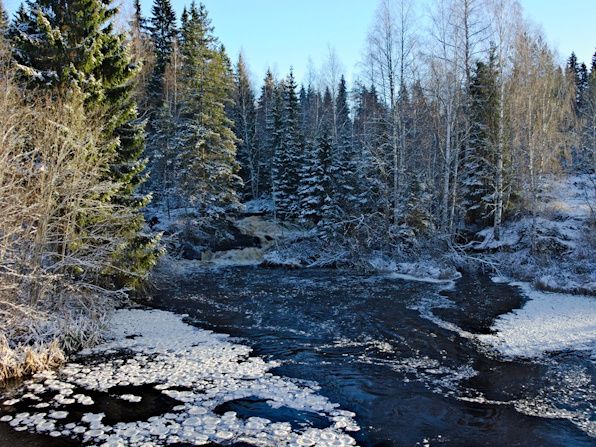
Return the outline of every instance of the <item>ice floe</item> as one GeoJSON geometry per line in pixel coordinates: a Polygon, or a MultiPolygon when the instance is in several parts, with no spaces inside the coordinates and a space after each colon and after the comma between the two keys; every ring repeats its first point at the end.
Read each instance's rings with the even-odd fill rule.
{"type": "MultiPolygon", "coordinates": [[[[353,413],[339,409],[337,405],[317,393],[317,386],[274,375],[269,371],[278,364],[252,356],[250,347],[231,342],[227,336],[195,328],[183,322],[180,315],[156,310],[128,309],[115,312],[111,324],[111,339],[98,347],[84,352],[81,360],[67,364],[60,372],[42,372],[24,384],[20,392],[32,394],[52,393],[47,411],[36,410],[36,404],[26,408],[30,411],[5,415],[2,420],[9,423],[15,430],[27,430],[55,436],[66,436],[77,439],[84,444],[112,446],[164,445],[182,443],[201,445],[215,442],[223,445],[241,442],[262,446],[351,446],[357,443],[348,432],[359,431],[353,413]],[[80,391],[87,390],[89,394],[105,393],[115,400],[124,400],[126,405],[144,405],[143,393],[113,393],[113,388],[151,386],[153,390],[180,403],[162,413],[144,420],[111,423],[104,413],[88,412],[74,420],[75,412],[68,412],[71,405],[94,405],[93,399],[80,391]],[[226,402],[251,398],[266,401],[273,413],[277,407],[310,413],[329,422],[327,427],[317,428],[306,423],[294,426],[287,422],[275,422],[259,417],[241,418],[232,410],[219,415],[215,409],[226,402]]],[[[18,392],[9,402],[20,403],[18,392]]]]}

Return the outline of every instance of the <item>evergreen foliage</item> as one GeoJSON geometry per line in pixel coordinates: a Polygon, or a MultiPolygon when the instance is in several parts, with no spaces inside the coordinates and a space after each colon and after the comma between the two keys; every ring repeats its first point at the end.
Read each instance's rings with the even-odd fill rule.
{"type": "Polygon", "coordinates": [[[150,109],[154,111],[159,110],[164,99],[164,78],[167,66],[171,58],[174,51],[174,47],[178,34],[176,23],[176,16],[170,0],[154,0],[152,8],[152,15],[149,28],[155,55],[155,62],[149,83],[147,92],[149,99],[150,109]]]}
{"type": "Polygon", "coordinates": [[[292,71],[281,86],[282,92],[282,109],[279,118],[279,137],[276,142],[273,178],[275,191],[274,200],[277,214],[284,219],[289,219],[297,217],[299,213],[298,204],[298,190],[300,186],[301,170],[304,160],[302,137],[300,133],[300,107],[296,91],[297,87],[292,71]]]}
{"type": "Polygon", "coordinates": [[[470,224],[488,224],[491,211],[491,206],[494,201],[493,195],[494,189],[493,181],[494,179],[495,151],[498,135],[498,120],[499,100],[497,80],[498,73],[495,58],[491,57],[488,62],[477,62],[469,89],[470,102],[471,128],[469,142],[469,152],[466,156],[465,163],[465,171],[468,175],[463,179],[466,211],[465,219],[470,224]]]}
{"type": "Polygon", "coordinates": [[[275,150],[275,136],[276,136],[274,111],[276,102],[276,87],[274,77],[269,69],[266,74],[258,101],[256,111],[255,134],[255,143],[259,157],[258,169],[259,175],[259,189],[262,193],[271,195],[272,191],[272,180],[273,162],[275,150]]]}
{"type": "Polygon", "coordinates": [[[234,74],[234,103],[232,107],[231,119],[234,121],[234,130],[239,142],[237,150],[237,157],[240,168],[240,175],[244,184],[244,192],[248,198],[259,198],[261,191],[260,183],[261,177],[260,169],[261,165],[259,147],[256,141],[255,131],[256,125],[256,117],[255,98],[249,78],[246,65],[242,55],[240,54],[234,74]]]}
{"type": "MultiPolygon", "coordinates": [[[[112,192],[103,195],[103,200],[131,208],[130,225],[125,229],[127,242],[115,255],[126,268],[122,270],[141,276],[154,264],[158,254],[156,239],[143,234],[144,219],[141,210],[148,203],[149,197],[138,195],[136,191],[145,178],[145,162],[140,158],[144,145],[144,123],[138,120],[134,99],[132,95],[137,68],[132,64],[125,45],[125,36],[114,32],[112,21],[118,10],[107,6],[101,1],[77,1],[69,3],[68,7],[61,2],[53,0],[37,0],[20,9],[10,34],[14,50],[13,54],[23,82],[31,88],[49,89],[59,97],[78,91],[83,93],[86,108],[90,114],[100,114],[104,120],[103,134],[106,149],[114,154],[108,175],[115,185],[112,192]]],[[[135,275],[119,279],[119,282],[137,283],[135,275]]],[[[118,278],[118,272],[112,272],[118,278]]]]}
{"type": "Polygon", "coordinates": [[[236,138],[232,130],[233,122],[227,117],[226,108],[233,99],[233,78],[229,61],[223,48],[218,46],[217,39],[213,36],[209,18],[203,5],[197,6],[193,3],[181,32],[182,36],[181,52],[182,66],[179,76],[180,101],[179,110],[180,117],[177,131],[179,143],[178,155],[184,168],[181,173],[181,189],[188,201],[202,211],[205,216],[220,216],[230,207],[234,208],[238,202],[236,190],[241,184],[241,180],[237,175],[238,166],[236,160],[236,138]]]}

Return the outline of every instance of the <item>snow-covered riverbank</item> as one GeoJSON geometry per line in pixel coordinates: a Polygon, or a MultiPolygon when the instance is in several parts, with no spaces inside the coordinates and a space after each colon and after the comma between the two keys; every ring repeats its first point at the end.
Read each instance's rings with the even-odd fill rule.
{"type": "Polygon", "coordinates": [[[596,191],[596,174],[583,174],[545,180],[537,209],[534,217],[528,211],[510,219],[504,223],[500,239],[496,241],[492,228],[485,229],[478,234],[478,240],[467,245],[466,249],[498,268],[501,272],[515,279],[531,283],[539,289],[566,293],[596,295],[596,191]]]}
{"type": "Polygon", "coordinates": [[[548,352],[571,350],[588,350],[596,360],[596,298],[591,297],[538,291],[526,283],[514,282],[510,285],[518,286],[528,299],[522,308],[500,316],[491,327],[495,333],[477,336],[480,341],[491,346],[504,356],[511,357],[536,357],[548,352]]]}

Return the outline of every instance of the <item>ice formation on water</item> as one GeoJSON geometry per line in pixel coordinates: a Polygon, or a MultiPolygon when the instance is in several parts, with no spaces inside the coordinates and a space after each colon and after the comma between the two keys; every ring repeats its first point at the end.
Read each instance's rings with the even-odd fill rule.
{"type": "MultiPolygon", "coordinates": [[[[182,443],[201,445],[216,442],[224,445],[239,442],[263,446],[348,446],[357,444],[348,433],[360,430],[351,412],[341,410],[326,398],[317,394],[317,387],[274,375],[268,371],[278,364],[251,356],[249,347],[230,342],[226,336],[195,328],[182,322],[181,317],[165,311],[132,309],[116,311],[111,324],[112,340],[81,354],[96,357],[112,353],[129,352],[129,356],[107,357],[100,361],[82,361],[69,363],[61,371],[39,373],[19,390],[22,395],[2,403],[9,408],[26,394],[54,394],[47,409],[4,415],[1,420],[16,429],[80,439],[84,444],[107,446],[152,446],[182,443]],[[108,423],[104,413],[85,413],[79,420],[73,421],[69,418],[69,404],[90,405],[94,400],[83,394],[75,394],[75,390],[83,388],[91,392],[109,392],[112,396],[114,387],[143,386],[152,385],[156,391],[180,402],[169,411],[144,421],[108,423]],[[328,428],[317,428],[305,425],[295,427],[287,422],[275,422],[259,417],[240,418],[233,410],[220,415],[213,411],[222,403],[245,398],[256,398],[267,402],[273,408],[285,408],[312,413],[328,421],[328,428]]],[[[134,403],[143,397],[123,392],[117,398],[134,403]]]]}

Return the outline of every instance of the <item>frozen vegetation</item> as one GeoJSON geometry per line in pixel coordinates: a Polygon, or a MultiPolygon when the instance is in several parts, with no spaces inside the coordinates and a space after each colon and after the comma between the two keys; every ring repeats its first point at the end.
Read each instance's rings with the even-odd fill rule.
{"type": "MultiPolygon", "coordinates": [[[[179,20],[170,0],[153,0],[149,19],[136,0],[131,17],[114,27],[119,8],[98,0],[77,1],[29,0],[9,19],[0,1],[0,379],[28,379],[20,391],[1,402],[9,411],[0,420],[18,430],[75,438],[93,445],[196,444],[243,442],[256,445],[354,445],[355,414],[343,410],[319,393],[318,386],[272,374],[277,364],[251,354],[251,349],[224,336],[191,327],[174,314],[131,308],[131,298],[198,270],[221,273],[235,267],[282,269],[335,269],[393,281],[416,281],[416,287],[452,288],[465,270],[512,277],[528,299],[522,308],[497,316],[488,335],[465,330],[433,313],[453,304],[433,294],[404,308],[502,358],[544,359],[554,352],[589,352],[593,361],[596,341],[596,173],[596,54],[589,69],[572,54],[563,70],[546,37],[525,20],[516,1],[452,0],[431,2],[427,36],[416,23],[423,14],[418,2],[381,1],[367,35],[361,73],[343,74],[338,56],[330,49],[328,62],[302,86],[292,70],[282,78],[268,69],[258,92],[243,54],[233,64],[204,5],[192,2],[179,20]],[[243,418],[219,407],[244,398],[326,420],[324,427],[276,422],[259,417],[243,418]],[[146,389],[177,404],[140,422],[113,421],[103,412],[79,412],[107,397],[142,409],[151,398],[146,389]]],[[[446,377],[435,392],[452,391],[477,373],[467,360],[451,368],[422,355],[392,362],[393,372],[446,377]]],[[[593,421],[570,410],[570,420],[593,435],[593,421]]],[[[384,354],[397,353],[388,342],[373,345],[384,354]]]]}
{"type": "Polygon", "coordinates": [[[493,230],[489,227],[478,234],[480,240],[469,244],[466,250],[481,256],[502,272],[512,277],[533,283],[536,287],[547,290],[596,295],[596,202],[596,174],[585,174],[558,178],[551,178],[544,181],[539,207],[534,215],[526,212],[506,223],[500,239],[495,241],[493,230]]]}

